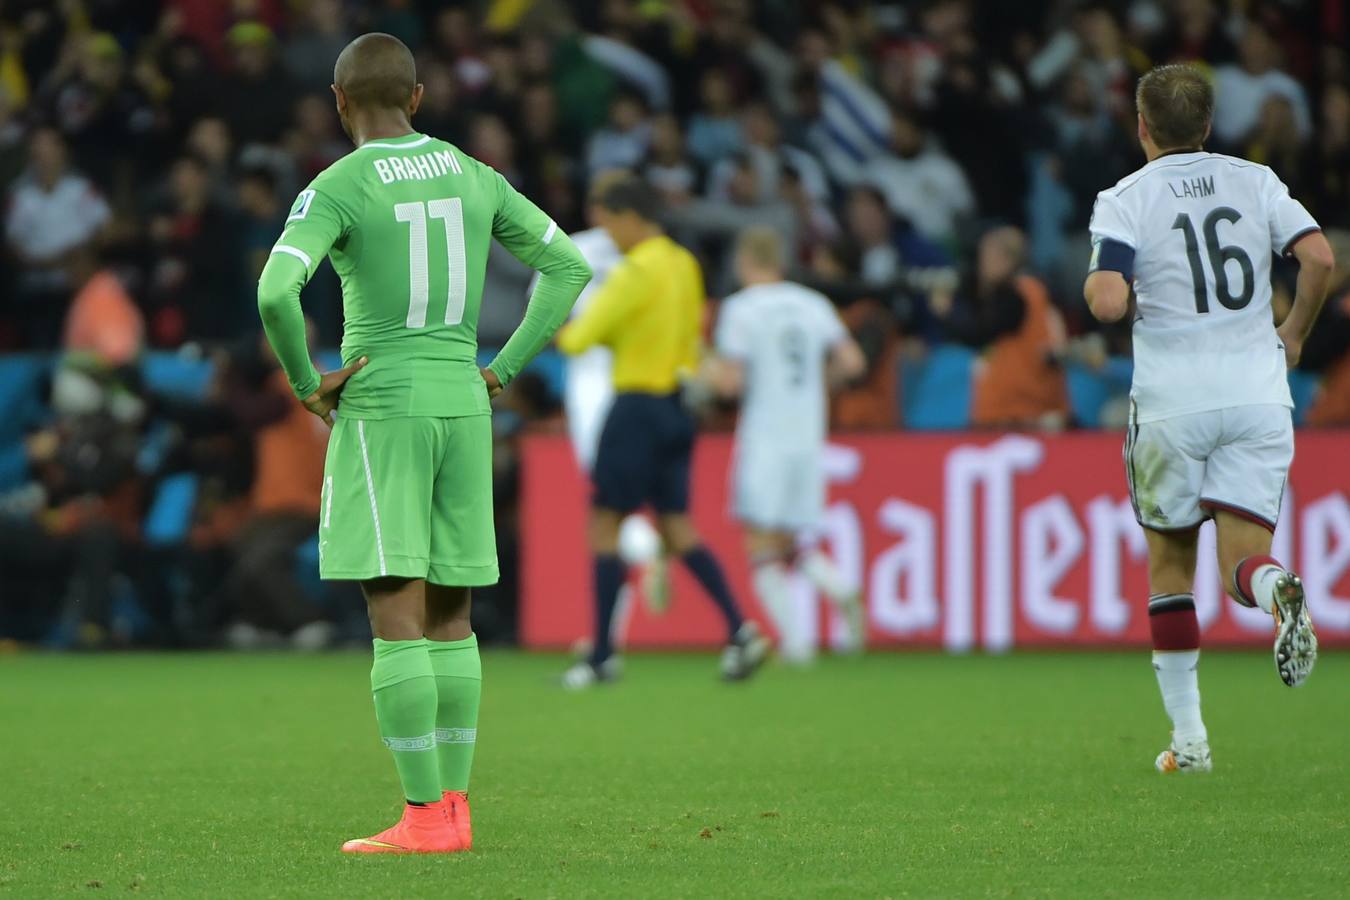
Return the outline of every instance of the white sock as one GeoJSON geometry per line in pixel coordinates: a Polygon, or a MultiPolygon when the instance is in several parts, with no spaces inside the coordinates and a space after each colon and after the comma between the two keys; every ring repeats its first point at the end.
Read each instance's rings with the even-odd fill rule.
{"type": "Polygon", "coordinates": [[[812,548],[800,560],[799,569],[810,581],[818,589],[836,606],[842,606],[852,600],[856,592],[844,579],[835,563],[820,548],[812,548]]]}
{"type": "Polygon", "coordinates": [[[1199,654],[1199,649],[1184,651],[1154,651],[1152,659],[1164,705],[1173,725],[1174,742],[1179,747],[1198,741],[1207,741],[1207,733],[1201,717],[1197,669],[1199,654]]]}
{"type": "Polygon", "coordinates": [[[788,570],[780,560],[775,559],[756,563],[753,572],[753,585],[761,604],[769,614],[785,643],[790,643],[788,639],[793,628],[791,583],[788,570]]]}
{"type": "Polygon", "coordinates": [[[1260,608],[1273,615],[1275,588],[1276,579],[1286,571],[1280,567],[1272,564],[1266,564],[1257,568],[1250,580],[1252,597],[1260,608]]]}

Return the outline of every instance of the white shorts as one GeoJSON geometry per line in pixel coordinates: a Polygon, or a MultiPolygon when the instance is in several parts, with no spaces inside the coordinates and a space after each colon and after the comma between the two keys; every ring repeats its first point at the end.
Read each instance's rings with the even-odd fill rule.
{"type": "Polygon", "coordinates": [[[1179,531],[1193,529],[1219,509],[1233,513],[1274,530],[1294,449],[1291,411],[1283,405],[1265,404],[1225,408],[1129,426],[1124,449],[1125,466],[1136,517],[1142,526],[1156,531],[1179,531]]]}
{"type": "Polygon", "coordinates": [[[815,529],[822,519],[826,500],[826,483],[821,452],[791,448],[751,448],[737,446],[733,482],[734,514],[743,524],[769,530],[797,532],[815,529]]]}
{"type": "Polygon", "coordinates": [[[593,467],[601,433],[614,397],[611,377],[612,355],[607,348],[597,347],[569,360],[564,388],[563,401],[569,435],[580,468],[589,476],[593,467]]]}

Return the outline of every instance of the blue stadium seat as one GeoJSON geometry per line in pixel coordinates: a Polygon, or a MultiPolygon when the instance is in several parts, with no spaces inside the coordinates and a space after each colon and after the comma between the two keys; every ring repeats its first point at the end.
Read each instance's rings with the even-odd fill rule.
{"type": "Polygon", "coordinates": [[[1303,424],[1308,411],[1315,399],[1321,379],[1319,375],[1296,369],[1289,372],[1288,377],[1292,398],[1295,405],[1293,420],[1296,426],[1303,424]]]}
{"type": "Polygon", "coordinates": [[[336,349],[326,349],[315,352],[315,361],[317,366],[321,372],[328,372],[333,371],[342,367],[342,360],[340,351],[336,349]]]}
{"type": "Polygon", "coordinates": [[[22,485],[28,476],[27,454],[24,444],[18,439],[4,445],[0,445],[0,491],[5,491],[22,485]]]}
{"type": "Polygon", "coordinates": [[[169,395],[187,399],[204,399],[209,388],[214,368],[209,359],[162,351],[154,351],[146,354],[142,362],[141,369],[147,389],[156,394],[169,395]]]}
{"type": "Polygon", "coordinates": [[[530,365],[529,370],[539,375],[546,383],[554,395],[561,396],[563,391],[565,376],[565,357],[556,350],[550,349],[540,353],[530,365]]]}
{"type": "Polygon", "coordinates": [[[160,482],[151,503],[144,524],[144,537],[147,543],[156,546],[168,546],[180,543],[186,539],[191,524],[199,487],[199,476],[192,473],[179,473],[167,477],[160,482]]]}
{"type": "Polygon", "coordinates": [[[1095,370],[1077,363],[1071,363],[1066,368],[1066,378],[1072,411],[1075,421],[1081,428],[1100,428],[1100,412],[1106,402],[1117,395],[1129,393],[1133,364],[1129,358],[1112,357],[1102,369],[1095,370]]]}
{"type": "Polygon", "coordinates": [[[294,571],[297,582],[313,600],[320,601],[326,596],[324,585],[319,576],[320,551],[317,531],[314,536],[307,540],[298,547],[294,556],[294,571]]]}
{"type": "Polygon", "coordinates": [[[1065,371],[1070,403],[1074,420],[1083,427],[1093,428],[1098,426],[1100,408],[1110,396],[1110,385],[1095,370],[1076,363],[1066,365],[1065,371]]]}
{"type": "Polygon", "coordinates": [[[50,356],[33,354],[0,355],[0,424],[0,445],[7,445],[21,437],[23,433],[41,420],[45,414],[46,409],[40,388],[42,380],[50,371],[52,360],[50,356]]]}
{"type": "Polygon", "coordinates": [[[921,360],[905,360],[902,371],[902,402],[904,426],[913,430],[957,430],[969,427],[970,419],[972,369],[977,355],[970,348],[954,345],[943,345],[932,348],[921,360]]]}

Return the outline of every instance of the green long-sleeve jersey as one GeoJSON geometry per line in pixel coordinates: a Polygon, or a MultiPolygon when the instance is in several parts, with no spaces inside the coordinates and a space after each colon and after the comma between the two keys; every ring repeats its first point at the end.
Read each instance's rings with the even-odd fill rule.
{"type": "Polygon", "coordinates": [[[341,279],[344,309],[343,364],[365,357],[370,363],[348,381],[341,398],[341,414],[373,419],[409,416],[461,416],[489,412],[488,398],[477,368],[477,328],[490,241],[494,238],[517,258],[541,272],[522,322],[489,366],[505,385],[548,343],[589,279],[591,271],[567,235],[493,169],[440,140],[417,133],[365,143],[318,175],[297,197],[259,280],[258,303],[266,333],[298,397],[308,397],[320,383],[307,346],[299,293],[326,254],[341,279]]]}

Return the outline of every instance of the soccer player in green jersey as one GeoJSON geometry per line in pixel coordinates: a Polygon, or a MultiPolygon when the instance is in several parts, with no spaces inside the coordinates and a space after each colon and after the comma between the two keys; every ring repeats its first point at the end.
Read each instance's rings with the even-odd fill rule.
{"type": "Polygon", "coordinates": [[[371,838],[347,841],[345,852],[453,852],[471,847],[467,790],[476,734],[481,678],[478,649],[470,624],[470,588],[497,582],[498,568],[493,529],[490,398],[506,386],[552,337],[590,277],[590,270],[568,237],[492,168],[410,125],[423,94],[408,47],[387,34],[366,34],[348,45],[337,60],[333,85],[339,117],[357,149],[325,170],[298,196],[260,278],[258,302],[266,333],[299,399],[332,427],[321,500],[320,567],[323,578],[361,581],[375,638],[371,682],[380,734],[392,753],[407,803],[401,822],[371,838]],[[520,326],[485,370],[478,368],[476,336],[489,243],[493,239],[541,273],[520,326]],[[309,358],[299,297],[325,254],[341,279],[344,304],[343,369],[320,376],[309,358]]]}

